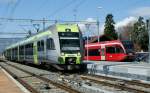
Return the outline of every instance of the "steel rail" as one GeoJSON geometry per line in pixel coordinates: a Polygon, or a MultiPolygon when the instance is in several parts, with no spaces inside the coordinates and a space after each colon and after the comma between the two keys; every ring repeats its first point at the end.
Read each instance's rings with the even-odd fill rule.
{"type": "MultiPolygon", "coordinates": [[[[134,92],[137,93],[150,93],[150,92],[136,88],[130,87],[129,86],[124,84],[123,82],[123,84],[119,83],[112,83],[107,81],[107,77],[105,78],[106,77],[100,78],[92,76],[82,76],[80,77],[84,80],[89,80],[93,82],[97,83],[111,87],[112,87],[123,90],[128,91],[134,92]],[[105,79],[106,80],[101,80],[101,79],[105,79]]],[[[110,79],[109,78],[109,80],[110,80],[110,79]]],[[[113,78],[113,80],[114,80],[114,79],[113,78]]],[[[116,80],[115,79],[115,81],[116,81],[116,80]]],[[[145,87],[144,86],[144,88],[145,88],[145,87]]]]}
{"type": "Polygon", "coordinates": [[[32,93],[41,93],[39,92],[34,88],[27,83],[19,77],[13,73],[5,67],[2,65],[0,65],[4,70],[10,74],[13,78],[19,82],[27,89],[32,93]]]}
{"type": "Polygon", "coordinates": [[[109,80],[118,81],[125,82],[127,84],[133,85],[137,85],[143,87],[150,88],[150,84],[141,82],[136,80],[127,80],[119,78],[111,77],[107,76],[93,75],[88,74],[89,76],[93,76],[97,78],[108,79],[109,80]]]}
{"type": "Polygon", "coordinates": [[[45,78],[40,75],[36,75],[36,74],[23,69],[11,64],[4,62],[4,63],[8,64],[8,65],[13,67],[24,72],[36,77],[44,81],[54,85],[55,86],[64,90],[68,91],[70,93],[82,93],[80,92],[79,91],[74,89],[69,86],[60,84],[49,79],[45,78]]]}

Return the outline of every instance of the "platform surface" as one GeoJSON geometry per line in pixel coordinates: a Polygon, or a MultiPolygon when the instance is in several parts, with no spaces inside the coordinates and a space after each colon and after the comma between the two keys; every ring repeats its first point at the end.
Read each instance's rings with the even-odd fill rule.
{"type": "Polygon", "coordinates": [[[96,62],[92,61],[87,61],[89,62],[86,62],[90,64],[87,64],[88,73],[99,75],[100,74],[109,75],[118,76],[134,79],[143,80],[150,81],[150,63],[145,63],[129,62],[106,62],[94,61],[96,62]]]}
{"type": "Polygon", "coordinates": [[[11,78],[7,76],[5,72],[3,71],[1,67],[0,68],[0,93],[26,93],[22,91],[11,78]]]}

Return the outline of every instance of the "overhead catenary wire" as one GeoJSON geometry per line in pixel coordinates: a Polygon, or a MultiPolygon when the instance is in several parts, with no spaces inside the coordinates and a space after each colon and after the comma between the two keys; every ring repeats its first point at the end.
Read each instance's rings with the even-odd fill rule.
{"type": "Polygon", "coordinates": [[[49,15],[49,17],[51,17],[55,15],[59,12],[64,10],[66,8],[73,4],[75,4],[73,3],[77,1],[75,0],[71,0],[71,1],[58,8],[49,15]]]}
{"type": "Polygon", "coordinates": [[[10,13],[10,17],[13,17],[13,13],[14,14],[16,9],[19,4],[20,4],[21,0],[17,0],[14,4],[14,5],[11,10],[10,13]]]}
{"type": "Polygon", "coordinates": [[[78,8],[84,3],[85,3],[86,0],[79,0],[81,1],[77,3],[73,9],[74,14],[73,14],[75,18],[74,17],[74,21],[76,21],[77,17],[78,8]]]}
{"type": "Polygon", "coordinates": [[[77,9],[78,8],[85,3],[86,0],[80,0],[80,2],[75,5],[74,9],[77,9]]]}
{"type": "Polygon", "coordinates": [[[16,33],[4,32],[0,32],[0,35],[5,35],[12,34],[10,35],[19,34],[25,35],[29,33],[16,33]]]}
{"type": "Polygon", "coordinates": [[[89,23],[94,24],[98,22],[92,21],[93,22],[85,21],[73,21],[59,20],[52,20],[44,19],[46,20],[40,19],[27,19],[13,18],[4,18],[0,17],[0,22],[4,21],[9,22],[34,22],[43,23],[43,21],[49,23],[59,23],[57,22],[64,23],[89,23]]]}

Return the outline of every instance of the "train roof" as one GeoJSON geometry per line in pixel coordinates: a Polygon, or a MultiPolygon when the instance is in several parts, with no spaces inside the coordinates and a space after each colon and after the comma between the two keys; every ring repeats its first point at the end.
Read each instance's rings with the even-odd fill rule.
{"type": "Polygon", "coordinates": [[[8,49],[13,48],[17,46],[26,44],[34,41],[35,39],[40,38],[47,35],[51,34],[51,32],[49,31],[45,31],[41,32],[37,34],[23,40],[11,45],[5,48],[8,49]]]}
{"type": "MultiPolygon", "coordinates": [[[[120,40],[114,40],[110,41],[105,41],[93,43],[88,43],[88,47],[93,46],[101,45],[114,44],[122,44],[120,40]]],[[[87,47],[87,44],[84,46],[87,47]]]]}
{"type": "Polygon", "coordinates": [[[32,36],[23,40],[11,45],[7,47],[6,48],[6,49],[10,49],[20,45],[22,45],[32,42],[37,39],[42,37],[45,36],[52,34],[52,32],[56,32],[54,33],[61,32],[66,32],[66,28],[69,29],[71,29],[71,32],[79,32],[79,28],[78,28],[77,24],[54,24],[56,25],[52,25],[46,28],[45,31],[40,31],[36,34],[35,34],[32,36]]]}

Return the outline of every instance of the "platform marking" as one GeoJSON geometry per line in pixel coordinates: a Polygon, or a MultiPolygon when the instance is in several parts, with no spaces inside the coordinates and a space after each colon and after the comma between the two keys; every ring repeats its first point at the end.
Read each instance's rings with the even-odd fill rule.
{"type": "Polygon", "coordinates": [[[21,84],[11,76],[8,72],[1,68],[4,73],[17,85],[24,93],[32,93],[29,91],[21,84]]]}

